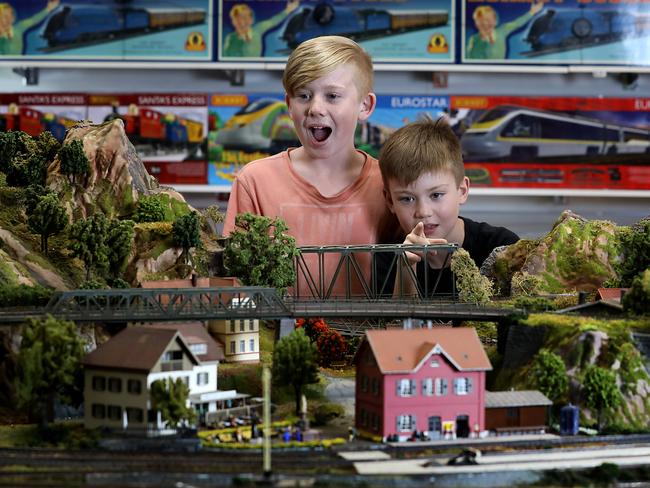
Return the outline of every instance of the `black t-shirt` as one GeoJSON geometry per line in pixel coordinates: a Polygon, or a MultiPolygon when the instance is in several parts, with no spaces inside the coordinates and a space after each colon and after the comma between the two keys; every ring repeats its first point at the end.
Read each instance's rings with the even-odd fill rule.
{"type": "MultiPolygon", "coordinates": [[[[464,223],[465,236],[461,247],[466,250],[479,268],[494,249],[500,246],[512,244],[520,240],[517,235],[505,227],[496,227],[483,222],[479,223],[464,217],[460,217],[464,223]]],[[[420,261],[416,267],[418,282],[421,289],[425,291],[426,297],[435,294],[436,296],[451,295],[457,293],[449,266],[442,269],[434,269],[420,261]]],[[[377,283],[383,284],[379,293],[384,296],[392,296],[394,286],[396,265],[390,266],[393,259],[393,253],[386,252],[376,254],[377,283]]]]}

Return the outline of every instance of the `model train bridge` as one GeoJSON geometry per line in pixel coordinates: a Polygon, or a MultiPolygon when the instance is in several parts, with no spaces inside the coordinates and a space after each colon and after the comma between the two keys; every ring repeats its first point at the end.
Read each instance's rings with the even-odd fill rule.
{"type": "MultiPolygon", "coordinates": [[[[283,295],[273,288],[251,286],[202,288],[143,288],[100,290],[75,290],[55,293],[47,305],[41,308],[19,309],[0,309],[0,324],[9,324],[49,315],[79,322],[142,322],[165,321],[228,320],[246,318],[274,319],[318,317],[356,319],[402,319],[409,318],[429,320],[498,320],[513,313],[513,309],[481,306],[476,304],[459,302],[454,296],[425,296],[423,289],[417,287],[415,295],[385,294],[386,283],[376,277],[377,257],[382,252],[389,269],[394,269],[398,277],[416,279],[411,267],[399,265],[407,262],[405,252],[422,252],[424,260],[431,253],[447,253],[447,259],[458,247],[449,245],[421,246],[383,245],[379,246],[338,246],[302,248],[295,265],[296,273],[306,285],[301,288],[299,277],[291,292],[283,295]],[[329,258],[335,258],[333,272],[328,276],[324,262],[329,258]],[[344,281],[343,291],[340,295],[333,294],[338,279],[344,281]],[[317,269],[307,265],[310,254],[317,269]],[[368,265],[372,271],[369,280],[365,271],[368,265]]],[[[439,275],[427,289],[435,290],[440,279],[439,275]]]]}

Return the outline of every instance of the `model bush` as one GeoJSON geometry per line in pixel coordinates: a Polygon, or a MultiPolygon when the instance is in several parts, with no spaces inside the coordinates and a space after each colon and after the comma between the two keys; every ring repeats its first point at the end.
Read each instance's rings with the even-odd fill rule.
{"type": "Polygon", "coordinates": [[[65,209],[56,194],[51,193],[39,198],[38,202],[31,213],[28,218],[28,226],[34,232],[40,235],[41,239],[41,250],[46,256],[48,253],[48,240],[50,236],[60,233],[67,227],[68,221],[68,217],[65,209]]]}
{"type": "Polygon", "coordinates": [[[635,277],[650,267],[650,220],[644,220],[635,226],[628,228],[624,228],[617,234],[622,252],[622,259],[619,264],[615,266],[619,276],[618,282],[609,282],[607,286],[622,287],[630,287],[635,277]]]}
{"type": "Polygon", "coordinates": [[[50,318],[43,320],[30,319],[24,329],[17,361],[16,392],[19,407],[27,410],[31,419],[45,425],[54,419],[54,406],[57,401],[68,404],[81,397],[81,360],[84,354],[83,344],[78,334],[76,325],[72,322],[50,318]]]}
{"type": "Polygon", "coordinates": [[[310,318],[306,319],[296,319],[296,328],[302,328],[313,344],[318,340],[321,335],[329,330],[329,327],[325,321],[321,318],[310,318]]]}
{"type": "Polygon", "coordinates": [[[73,184],[77,182],[77,176],[86,175],[90,172],[90,163],[85,153],[82,140],[74,140],[62,146],[59,150],[58,154],[60,162],[60,167],[61,173],[67,175],[73,184]]]}
{"type": "Polygon", "coordinates": [[[315,410],[313,414],[313,426],[324,426],[333,420],[341,417],[345,415],[345,410],[343,406],[338,404],[332,403],[321,403],[315,410]]]}
{"type": "Polygon", "coordinates": [[[194,409],[187,405],[189,394],[189,388],[185,383],[182,378],[167,378],[154,381],[151,385],[151,392],[152,410],[161,412],[162,420],[166,422],[168,427],[175,428],[181,425],[193,425],[196,420],[196,413],[194,409]]]}
{"type": "Polygon", "coordinates": [[[451,261],[451,269],[456,277],[456,283],[459,294],[459,300],[463,302],[469,302],[483,304],[489,302],[493,294],[493,284],[488,278],[480,274],[478,267],[465,249],[460,248],[454,252],[451,261]]]}
{"type": "Polygon", "coordinates": [[[0,307],[31,306],[36,306],[40,307],[46,305],[54,292],[50,289],[46,288],[39,285],[31,286],[24,284],[18,285],[6,285],[0,286],[0,307]]]}
{"type": "Polygon", "coordinates": [[[637,315],[650,314],[650,268],[649,268],[634,278],[628,291],[623,297],[622,304],[625,311],[630,312],[637,315]]]}
{"type": "Polygon", "coordinates": [[[161,199],[157,194],[152,196],[144,196],[139,199],[136,205],[136,209],[133,218],[134,221],[139,223],[154,222],[161,222],[165,220],[165,207],[161,199]]]}
{"type": "Polygon", "coordinates": [[[316,343],[319,355],[319,363],[323,366],[331,366],[332,363],[344,360],[348,347],[346,342],[342,335],[337,330],[329,329],[321,334],[316,343]]]}
{"type": "Polygon", "coordinates": [[[31,184],[45,184],[47,168],[53,157],[51,152],[58,148],[58,142],[54,142],[46,136],[39,136],[34,138],[21,131],[0,132],[0,171],[6,175],[6,181],[9,186],[20,187],[25,187],[31,184]]]}
{"type": "Polygon", "coordinates": [[[555,403],[564,397],[568,388],[568,378],[565,364],[560,356],[546,349],[541,349],[534,359],[530,375],[534,387],[535,387],[555,403]]]}
{"type": "Polygon", "coordinates": [[[512,296],[526,296],[537,295],[543,291],[544,280],[541,277],[524,272],[515,272],[512,277],[510,288],[512,296]]]}
{"type": "Polygon", "coordinates": [[[183,258],[186,265],[190,260],[190,249],[198,246],[201,244],[200,233],[200,224],[198,215],[195,211],[180,217],[175,220],[173,226],[173,237],[174,245],[183,249],[183,258]]]}
{"type": "Polygon", "coordinates": [[[611,417],[616,409],[622,402],[621,394],[617,386],[615,374],[608,370],[598,366],[592,366],[587,369],[582,382],[584,396],[587,407],[597,412],[599,429],[603,424],[603,420],[606,413],[611,417]]]}
{"type": "Polygon", "coordinates": [[[108,266],[108,270],[112,279],[114,280],[120,277],[126,265],[126,261],[132,250],[135,231],[134,230],[134,222],[130,220],[124,220],[112,219],[108,224],[106,239],[108,266]]]}
{"type": "Polygon", "coordinates": [[[225,217],[218,205],[211,205],[204,209],[201,215],[203,227],[209,227],[216,232],[216,228],[217,224],[222,223],[225,217]]]}
{"type": "Polygon", "coordinates": [[[231,275],[238,277],[245,285],[258,286],[270,286],[282,291],[292,284],[295,278],[293,259],[298,254],[294,238],[286,233],[288,229],[285,223],[280,218],[272,219],[268,217],[246,213],[237,215],[235,222],[236,229],[231,232],[230,237],[224,251],[224,262],[231,275]]]}
{"type": "Polygon", "coordinates": [[[102,214],[97,214],[86,219],[77,220],[71,227],[70,232],[70,240],[69,247],[75,257],[79,258],[84,264],[86,275],[85,279],[89,282],[92,269],[99,272],[104,271],[108,265],[108,248],[106,244],[106,238],[108,223],[106,217],[102,214]]]}
{"type": "Polygon", "coordinates": [[[318,382],[317,349],[311,342],[302,329],[297,329],[277,342],[273,352],[273,379],[276,384],[282,386],[289,386],[293,388],[295,400],[295,414],[300,415],[300,402],[303,389],[306,385],[318,382]]]}

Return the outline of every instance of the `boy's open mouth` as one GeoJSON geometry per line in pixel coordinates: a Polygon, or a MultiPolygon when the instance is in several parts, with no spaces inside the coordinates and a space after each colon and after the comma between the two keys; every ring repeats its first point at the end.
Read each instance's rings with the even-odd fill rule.
{"type": "Polygon", "coordinates": [[[315,140],[319,142],[323,142],[329,137],[333,130],[329,127],[323,126],[311,126],[310,129],[315,140]]]}

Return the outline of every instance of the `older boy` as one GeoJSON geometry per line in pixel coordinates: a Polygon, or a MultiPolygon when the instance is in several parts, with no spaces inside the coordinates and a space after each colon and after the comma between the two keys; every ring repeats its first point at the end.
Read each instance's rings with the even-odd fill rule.
{"type": "MultiPolygon", "coordinates": [[[[380,165],[387,205],[399,222],[405,244],[457,243],[466,249],[479,267],[494,248],[516,242],[519,236],[504,227],[495,227],[485,223],[478,223],[459,215],[460,206],[466,202],[469,192],[469,179],[465,175],[460,144],[449,125],[442,119],[435,121],[427,119],[403,126],[389,137],[380,153],[380,165]]],[[[447,255],[428,255],[428,266],[423,265],[421,254],[408,253],[409,265],[415,270],[421,289],[428,294],[433,290],[439,271],[442,276],[435,289],[436,294],[453,293],[452,275],[447,265],[443,270],[447,255]],[[424,291],[425,273],[430,273],[426,280],[429,289],[424,291]]],[[[415,293],[415,285],[412,280],[405,278],[405,283],[395,283],[395,288],[408,294],[415,293]]],[[[379,273],[382,281],[388,271],[382,255],[379,273]]],[[[392,290],[393,276],[384,290],[392,290]]]]}
{"type": "MultiPolygon", "coordinates": [[[[352,40],[337,36],[324,36],[306,41],[296,48],[288,59],[282,81],[286,92],[285,99],[302,146],[247,164],[233,183],[224,225],[224,236],[233,231],[236,214],[246,212],[282,218],[299,245],[346,245],[376,243],[379,231],[388,213],[382,197],[383,186],[377,160],[354,147],[354,139],[357,123],[368,119],[376,106],[376,95],[372,93],[373,71],[370,56],[352,40]]],[[[326,282],[334,273],[337,259],[333,258],[324,264],[326,282]]],[[[344,280],[340,279],[331,295],[338,296],[347,294],[344,280]]],[[[361,291],[360,283],[353,283],[352,295],[361,291]]],[[[365,271],[369,272],[369,263],[364,263],[365,271]]],[[[313,273],[319,272],[315,263],[313,273]]]]}

